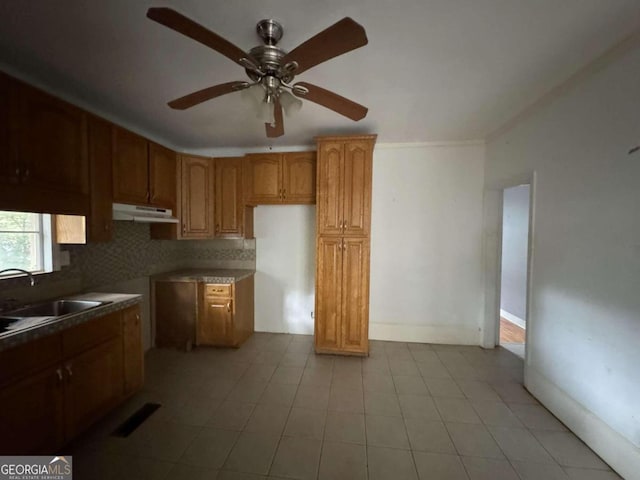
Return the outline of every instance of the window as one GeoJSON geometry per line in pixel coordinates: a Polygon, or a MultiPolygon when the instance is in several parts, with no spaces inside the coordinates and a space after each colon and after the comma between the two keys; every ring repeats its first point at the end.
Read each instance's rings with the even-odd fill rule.
{"type": "Polygon", "coordinates": [[[0,211],[0,270],[11,268],[20,268],[35,273],[53,272],[53,245],[51,231],[51,216],[47,214],[20,212],[0,211]]]}

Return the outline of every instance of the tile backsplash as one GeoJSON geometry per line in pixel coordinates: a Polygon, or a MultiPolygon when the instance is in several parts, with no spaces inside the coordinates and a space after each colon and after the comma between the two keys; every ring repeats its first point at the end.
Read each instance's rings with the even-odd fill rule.
{"type": "MultiPolygon", "coordinates": [[[[224,239],[180,241],[150,239],[149,224],[127,222],[113,222],[113,238],[110,242],[63,246],[70,254],[70,265],[57,272],[37,276],[37,289],[43,299],[48,291],[55,292],[61,289],[74,291],[86,290],[180,268],[214,267],[229,268],[255,268],[255,240],[228,240],[224,239]]],[[[25,278],[15,278],[0,281],[0,298],[5,296],[3,292],[9,292],[13,295],[29,288],[25,278]]]]}

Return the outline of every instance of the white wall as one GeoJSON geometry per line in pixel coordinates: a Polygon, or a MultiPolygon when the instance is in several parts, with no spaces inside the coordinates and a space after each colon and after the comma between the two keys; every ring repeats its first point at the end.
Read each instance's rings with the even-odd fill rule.
{"type": "Polygon", "coordinates": [[[526,301],[529,219],[529,202],[530,188],[528,184],[504,189],[503,202],[502,254],[501,283],[501,303],[500,307],[506,314],[507,319],[514,321],[522,327],[526,322],[526,301]]]}
{"type": "Polygon", "coordinates": [[[463,145],[419,146],[381,145],[374,150],[371,249],[370,338],[377,339],[440,343],[479,344],[480,328],[483,316],[482,231],[484,146],[476,144],[463,145]]]}
{"type": "Polygon", "coordinates": [[[313,334],[314,324],[311,314],[314,308],[315,270],[315,206],[293,205],[295,206],[257,206],[254,211],[254,229],[256,241],[255,310],[255,331],[307,334],[313,334]]]}
{"type": "MultiPolygon", "coordinates": [[[[512,184],[514,178],[535,174],[533,213],[534,217],[531,292],[528,322],[528,355],[525,371],[525,384],[544,404],[628,480],[640,478],[640,320],[640,154],[628,155],[628,149],[640,143],[640,34],[598,62],[598,68],[557,92],[509,130],[488,143],[485,175],[488,199],[496,190],[512,184]]],[[[486,230],[489,239],[496,216],[488,210],[486,230]]],[[[496,281],[488,268],[487,281],[496,281]]],[[[488,317],[487,324],[496,320],[488,317]]]]}

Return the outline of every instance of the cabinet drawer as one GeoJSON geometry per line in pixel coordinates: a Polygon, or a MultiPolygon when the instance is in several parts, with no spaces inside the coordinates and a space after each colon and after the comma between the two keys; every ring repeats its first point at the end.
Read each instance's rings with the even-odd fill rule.
{"type": "Polygon", "coordinates": [[[232,284],[205,284],[205,295],[209,297],[219,297],[230,298],[232,295],[232,284]]]}
{"type": "Polygon", "coordinates": [[[121,312],[115,312],[68,329],[62,333],[62,353],[65,358],[75,355],[106,341],[112,338],[117,337],[121,334],[121,312]]]}
{"type": "Polygon", "coordinates": [[[39,371],[60,361],[61,353],[61,334],[53,334],[0,352],[0,385],[5,384],[31,373],[39,371]]]}

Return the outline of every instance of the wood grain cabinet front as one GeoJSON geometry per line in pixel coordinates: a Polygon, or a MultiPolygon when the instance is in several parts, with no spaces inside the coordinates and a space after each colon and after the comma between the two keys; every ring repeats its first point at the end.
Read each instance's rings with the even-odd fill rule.
{"type": "Polygon", "coordinates": [[[239,347],[254,331],[254,282],[253,275],[232,284],[199,284],[199,297],[201,301],[201,306],[199,310],[196,328],[196,343],[200,345],[234,347],[239,347]]]}
{"type": "Polygon", "coordinates": [[[314,204],[316,200],[315,189],[316,157],[315,152],[288,152],[286,153],[249,154],[245,158],[244,167],[245,189],[246,202],[251,205],[270,204],[314,204]]]}
{"type": "Polygon", "coordinates": [[[182,155],[180,159],[181,179],[180,185],[181,189],[181,202],[179,212],[181,223],[179,238],[188,239],[206,239],[215,237],[214,220],[214,162],[212,158],[182,155]]]}
{"type": "Polygon", "coordinates": [[[243,198],[242,167],[243,157],[215,158],[215,200],[214,204],[215,228],[215,236],[222,238],[233,238],[242,237],[244,233],[244,207],[243,198]]]}
{"type": "Polygon", "coordinates": [[[140,311],[140,307],[133,307],[122,311],[122,332],[123,354],[124,390],[125,397],[130,395],[141,389],[144,383],[144,351],[142,337],[142,324],[140,311]]]}
{"type": "Polygon", "coordinates": [[[353,137],[318,137],[317,215],[317,254],[315,312],[315,348],[317,353],[334,353],[356,355],[368,355],[368,323],[370,239],[372,155],[376,135],[353,137]]]}
{"type": "Polygon", "coordinates": [[[89,172],[87,142],[87,114],[79,108],[6,76],[2,75],[0,79],[0,181],[0,209],[83,215],[89,215],[89,172]]]}
{"type": "Polygon", "coordinates": [[[139,326],[139,306],[113,313],[86,322],[66,330],[0,352],[0,364],[7,366],[0,373],[0,453],[16,455],[50,454],[63,446],[89,427],[142,386],[142,347],[139,326]]]}
{"type": "Polygon", "coordinates": [[[120,127],[114,126],[113,131],[113,202],[141,205],[148,205],[175,210],[176,206],[176,153],[120,127]]]}
{"type": "Polygon", "coordinates": [[[371,208],[372,159],[373,143],[370,139],[356,139],[352,141],[332,140],[319,142],[318,183],[318,235],[340,235],[369,236],[371,208]]]}
{"type": "Polygon", "coordinates": [[[147,204],[149,200],[148,143],[146,139],[134,133],[120,127],[114,126],[113,131],[113,202],[141,205],[147,204]]]}

